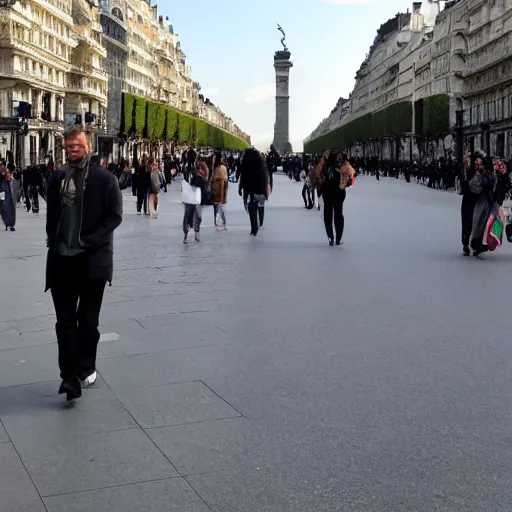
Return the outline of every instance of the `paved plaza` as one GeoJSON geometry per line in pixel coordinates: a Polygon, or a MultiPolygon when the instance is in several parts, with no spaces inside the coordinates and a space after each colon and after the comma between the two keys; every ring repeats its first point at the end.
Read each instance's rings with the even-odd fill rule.
{"type": "Polygon", "coordinates": [[[264,230],[254,239],[235,184],[230,186],[227,233],[214,230],[211,207],[205,211],[201,243],[182,244],[180,193],[176,184],[162,197],[159,220],[136,216],[134,199],[125,191],[125,217],[116,235],[114,286],[107,289],[102,315],[97,384],[71,406],[58,394],[59,380],[51,296],[43,293],[45,257],[44,210],[38,219],[18,210],[17,233],[0,233],[0,512],[509,512],[512,508],[512,288],[509,273],[512,266],[512,244],[481,260],[461,257],[458,196],[399,181],[362,177],[347,195],[344,246],[329,248],[319,212],[303,210],[300,185],[277,175],[264,230]]]}

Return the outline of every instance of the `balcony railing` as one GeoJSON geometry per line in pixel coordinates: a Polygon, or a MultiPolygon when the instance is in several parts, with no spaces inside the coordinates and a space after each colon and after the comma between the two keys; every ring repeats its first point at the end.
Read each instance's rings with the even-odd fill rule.
{"type": "Polygon", "coordinates": [[[71,72],[74,72],[87,75],[102,81],[107,82],[108,80],[108,74],[104,71],[91,65],[82,65],[71,62],[71,72]]]}
{"type": "Polygon", "coordinates": [[[57,8],[46,0],[32,0],[37,4],[41,6],[46,10],[56,17],[70,25],[73,25],[73,19],[70,13],[63,13],[63,11],[57,8]]]}
{"type": "Polygon", "coordinates": [[[67,84],[64,88],[71,93],[80,93],[84,94],[84,93],[97,98],[103,101],[107,102],[107,94],[99,89],[92,87],[85,84],[75,83],[72,82],[67,84]]]}

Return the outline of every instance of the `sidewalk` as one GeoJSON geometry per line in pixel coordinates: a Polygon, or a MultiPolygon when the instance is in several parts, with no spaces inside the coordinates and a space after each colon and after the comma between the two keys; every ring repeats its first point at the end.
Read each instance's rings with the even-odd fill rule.
{"type": "Polygon", "coordinates": [[[116,261],[113,287],[107,290],[101,321],[102,337],[99,352],[99,383],[74,404],[69,405],[56,393],[59,386],[53,310],[50,294],[44,294],[45,236],[45,210],[37,218],[18,209],[17,232],[0,234],[1,289],[0,306],[0,512],[67,512],[90,511],[126,512],[155,511],[205,512],[209,509],[183,476],[212,469],[213,461],[205,460],[204,453],[194,451],[194,431],[186,427],[229,418],[236,422],[243,416],[200,379],[220,372],[214,365],[233,340],[216,326],[211,307],[233,287],[222,282],[226,261],[222,243],[229,239],[229,233],[217,233],[212,229],[213,213],[205,214],[204,233],[219,240],[187,248],[182,245],[181,224],[182,208],[176,184],[168,194],[162,194],[161,216],[157,221],[135,215],[134,200],[125,191],[125,215],[123,225],[116,234],[116,261]]]}
{"type": "Polygon", "coordinates": [[[478,511],[509,512],[512,495],[508,473],[512,452],[509,440],[512,392],[508,280],[512,252],[509,244],[482,260],[460,256],[460,198],[402,182],[361,177],[346,196],[344,246],[328,247],[319,211],[303,209],[300,184],[277,175],[263,230],[255,238],[249,236],[250,226],[236,187],[230,184],[227,233],[214,230],[212,208],[206,208],[200,243],[182,244],[180,191],[176,185],[162,197],[159,219],[136,216],[134,199],[125,192],[125,217],[115,237],[115,268],[113,286],[107,289],[100,325],[99,382],[71,406],[56,394],[59,384],[52,298],[43,292],[45,259],[44,213],[32,218],[20,210],[16,233],[0,233],[0,512],[317,512],[478,511]]]}

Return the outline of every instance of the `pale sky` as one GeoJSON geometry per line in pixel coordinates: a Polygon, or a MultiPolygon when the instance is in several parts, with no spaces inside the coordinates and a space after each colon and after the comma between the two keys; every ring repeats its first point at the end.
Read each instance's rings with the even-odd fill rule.
{"type": "Polygon", "coordinates": [[[266,150],[272,141],[275,118],[275,78],[273,64],[273,53],[281,48],[277,22],[283,27],[293,63],[290,78],[290,138],[294,151],[302,151],[303,140],[333,108],[340,96],[348,96],[354,86],[354,76],[373,41],[378,28],[397,13],[412,9],[412,0],[193,0],[176,2],[169,0],[160,0],[159,13],[168,19],[178,34],[194,79],[200,82],[205,94],[251,136],[253,144],[261,150],[266,150]]]}

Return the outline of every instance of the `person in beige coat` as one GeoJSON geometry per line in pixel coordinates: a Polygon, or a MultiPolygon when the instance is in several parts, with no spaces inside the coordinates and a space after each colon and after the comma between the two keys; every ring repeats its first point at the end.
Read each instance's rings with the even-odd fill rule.
{"type": "Polygon", "coordinates": [[[226,217],[224,207],[227,202],[228,185],[229,181],[227,168],[224,162],[221,152],[216,152],[214,158],[213,172],[211,181],[212,203],[214,206],[214,214],[217,230],[226,230],[226,217]]]}

